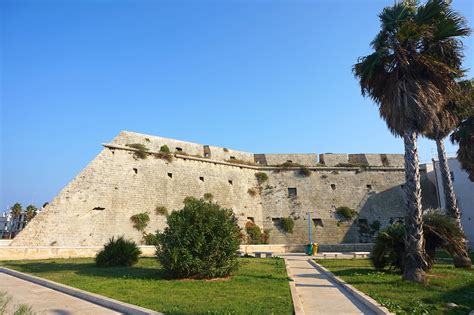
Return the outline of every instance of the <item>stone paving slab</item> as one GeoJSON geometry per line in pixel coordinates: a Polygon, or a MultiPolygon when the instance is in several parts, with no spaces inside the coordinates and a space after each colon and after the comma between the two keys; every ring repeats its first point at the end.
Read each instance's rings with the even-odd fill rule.
{"type": "Polygon", "coordinates": [[[288,265],[290,273],[289,275],[294,281],[297,293],[302,303],[304,314],[372,314],[376,314],[362,303],[351,294],[338,285],[330,281],[328,277],[317,270],[307,261],[309,257],[304,254],[283,254],[279,256],[285,259],[288,265]]]}
{"type": "Polygon", "coordinates": [[[72,296],[26,281],[4,273],[0,271],[0,291],[5,291],[12,299],[9,305],[9,313],[13,313],[12,309],[15,305],[26,304],[32,307],[33,311],[38,314],[65,315],[94,315],[99,314],[103,315],[116,314],[122,314],[72,296]]]}

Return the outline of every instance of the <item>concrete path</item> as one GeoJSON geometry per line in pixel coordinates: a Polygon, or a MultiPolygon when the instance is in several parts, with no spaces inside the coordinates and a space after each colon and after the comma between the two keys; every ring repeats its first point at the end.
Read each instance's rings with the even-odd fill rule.
{"type": "Polygon", "coordinates": [[[0,272],[0,291],[6,292],[12,299],[8,306],[7,314],[13,314],[12,309],[21,304],[26,304],[32,307],[33,311],[37,314],[44,314],[67,315],[74,314],[89,315],[105,314],[103,315],[114,314],[121,314],[111,310],[86,301],[24,280],[0,272]]]}
{"type": "Polygon", "coordinates": [[[294,280],[296,291],[301,302],[305,315],[314,314],[376,314],[369,309],[341,287],[335,284],[328,279],[326,275],[322,274],[311,265],[308,261],[309,256],[302,254],[282,254],[278,256],[285,259],[289,270],[289,276],[294,280]]]}

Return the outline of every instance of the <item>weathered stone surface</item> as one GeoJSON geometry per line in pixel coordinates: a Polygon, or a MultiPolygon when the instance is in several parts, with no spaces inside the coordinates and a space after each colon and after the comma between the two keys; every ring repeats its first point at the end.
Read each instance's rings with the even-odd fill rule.
{"type": "MultiPolygon", "coordinates": [[[[315,168],[316,154],[292,155],[266,155],[267,162],[288,160],[310,166],[311,176],[302,176],[297,169],[284,169],[265,166],[231,164],[224,161],[233,159],[254,162],[254,154],[216,147],[209,146],[210,156],[204,157],[204,145],[129,132],[121,132],[77,177],[73,179],[31,223],[12,241],[12,246],[101,246],[112,236],[124,235],[138,242],[142,240],[142,234],[134,229],[130,217],[135,214],[148,212],[151,219],[145,232],[152,233],[165,227],[166,217],[155,212],[156,206],[165,206],[170,212],[182,208],[184,198],[188,196],[201,197],[206,193],[212,193],[214,201],[225,207],[232,208],[242,228],[249,219],[270,232],[270,242],[274,244],[300,244],[308,242],[308,209],[317,226],[313,226],[313,239],[321,243],[331,244],[343,242],[367,242],[371,240],[360,232],[359,219],[366,225],[378,220],[383,227],[391,221],[404,216],[403,193],[401,187],[404,181],[404,169],[391,167],[364,170],[345,168],[315,168]],[[152,152],[158,152],[165,143],[173,153],[201,156],[203,158],[181,155],[170,162],[150,155],[145,159],[137,159],[132,151],[125,144],[142,143],[152,152]],[[342,206],[353,208],[359,216],[350,222],[342,222],[335,215],[336,208],[342,206]],[[279,218],[293,216],[295,223],[294,233],[284,233],[279,227],[279,218]],[[262,171],[268,174],[269,180],[259,187],[254,174],[262,171]],[[288,188],[296,188],[296,196],[290,198],[288,188]],[[258,192],[254,197],[248,193],[250,188],[258,192]]],[[[348,161],[348,155],[322,154],[327,167],[348,161]]],[[[389,162],[397,159],[387,154],[389,162]]]]}

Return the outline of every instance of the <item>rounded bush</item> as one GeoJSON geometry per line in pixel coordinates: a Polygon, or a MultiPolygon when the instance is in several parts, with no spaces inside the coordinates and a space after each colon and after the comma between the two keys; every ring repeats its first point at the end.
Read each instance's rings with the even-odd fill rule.
{"type": "Polygon", "coordinates": [[[124,266],[131,266],[137,263],[141,252],[136,243],[130,240],[125,240],[123,236],[116,239],[112,237],[107,244],[105,244],[103,249],[96,255],[95,260],[97,266],[101,267],[124,266]]]}
{"type": "Polygon", "coordinates": [[[165,269],[173,276],[179,278],[210,278],[230,276],[238,267],[236,253],[240,243],[239,236],[240,230],[232,210],[222,208],[217,204],[200,199],[192,198],[187,198],[183,209],[171,213],[167,218],[168,225],[162,233],[158,233],[157,257],[165,269]]]}

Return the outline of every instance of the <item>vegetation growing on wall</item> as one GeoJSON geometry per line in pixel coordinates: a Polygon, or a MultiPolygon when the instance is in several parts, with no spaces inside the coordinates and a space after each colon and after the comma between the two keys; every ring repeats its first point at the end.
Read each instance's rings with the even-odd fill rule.
{"type": "Polygon", "coordinates": [[[134,223],[133,227],[139,231],[143,232],[147,226],[150,220],[149,214],[146,212],[144,213],[142,213],[136,214],[130,217],[131,221],[134,223]]]}
{"type": "Polygon", "coordinates": [[[146,159],[148,154],[149,149],[143,144],[139,143],[134,143],[130,144],[126,144],[126,146],[137,150],[135,151],[134,152],[134,157],[137,159],[146,159]]]}
{"type": "Polygon", "coordinates": [[[158,215],[167,215],[168,213],[168,209],[164,206],[157,206],[155,209],[155,213],[158,215]]]}
{"type": "Polygon", "coordinates": [[[266,173],[262,172],[259,172],[255,173],[255,176],[257,181],[259,185],[261,185],[268,180],[268,175],[266,173]]]}
{"type": "Polygon", "coordinates": [[[361,169],[364,170],[368,169],[370,167],[366,164],[360,163],[356,163],[350,162],[352,163],[339,163],[334,167],[349,167],[353,168],[356,167],[361,169]]]}
{"type": "Polygon", "coordinates": [[[255,197],[258,193],[257,189],[253,188],[249,188],[248,191],[247,191],[250,196],[255,197]]]}
{"type": "Polygon", "coordinates": [[[152,233],[144,233],[143,238],[143,243],[146,245],[151,245],[155,246],[158,245],[158,239],[156,235],[152,233]]]}
{"type": "Polygon", "coordinates": [[[160,147],[160,151],[154,155],[156,157],[154,158],[159,158],[165,160],[169,162],[171,162],[173,158],[173,155],[167,145],[164,145],[160,147]]]}
{"type": "Polygon", "coordinates": [[[297,172],[299,176],[306,177],[312,176],[311,175],[311,171],[306,167],[301,167],[297,172]]]}
{"type": "Polygon", "coordinates": [[[207,201],[212,201],[213,197],[214,197],[212,193],[206,193],[203,195],[203,199],[207,201]]]}
{"type": "Polygon", "coordinates": [[[269,238],[269,231],[267,230],[262,231],[262,229],[253,222],[252,221],[248,221],[245,226],[245,230],[247,234],[247,244],[268,244],[269,238]]]}
{"type": "Polygon", "coordinates": [[[294,220],[290,217],[282,217],[284,218],[280,218],[279,223],[281,229],[286,233],[293,233],[294,225],[294,220]]]}
{"type": "Polygon", "coordinates": [[[255,162],[242,160],[238,159],[227,159],[224,161],[229,163],[236,164],[237,164],[253,166],[258,165],[255,162]]]}
{"type": "Polygon", "coordinates": [[[357,212],[353,209],[350,208],[346,206],[341,206],[336,209],[336,214],[342,219],[340,220],[347,221],[352,220],[357,214],[357,212]]]}

